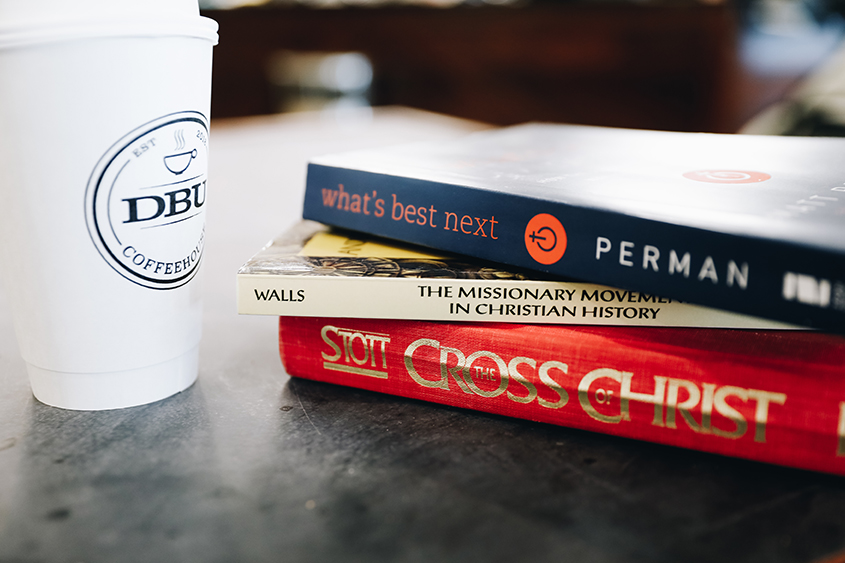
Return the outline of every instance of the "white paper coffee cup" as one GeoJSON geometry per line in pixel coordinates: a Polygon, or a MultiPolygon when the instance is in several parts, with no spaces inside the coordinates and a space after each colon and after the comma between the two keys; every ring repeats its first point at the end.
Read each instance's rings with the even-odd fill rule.
{"type": "Polygon", "coordinates": [[[20,350],[27,365],[34,396],[44,403],[70,409],[94,410],[126,407],[152,402],[186,389],[196,380],[201,326],[200,272],[204,240],[212,46],[217,42],[216,22],[200,17],[195,3],[182,0],[84,0],[71,3],[57,0],[0,0],[0,247],[0,266],[11,306],[20,350]]]}

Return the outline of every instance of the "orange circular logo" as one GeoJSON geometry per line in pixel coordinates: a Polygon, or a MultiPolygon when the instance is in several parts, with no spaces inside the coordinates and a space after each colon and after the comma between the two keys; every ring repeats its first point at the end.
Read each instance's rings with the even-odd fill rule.
{"type": "Polygon", "coordinates": [[[770,175],[765,173],[752,171],[726,170],[699,170],[689,172],[682,174],[685,178],[697,181],[713,183],[732,184],[740,184],[761,182],[770,179],[770,175]]]}
{"type": "Polygon", "coordinates": [[[560,221],[550,214],[542,213],[533,217],[526,226],[524,239],[526,248],[532,258],[540,264],[549,265],[558,262],[565,252],[567,244],[567,235],[560,221]]]}

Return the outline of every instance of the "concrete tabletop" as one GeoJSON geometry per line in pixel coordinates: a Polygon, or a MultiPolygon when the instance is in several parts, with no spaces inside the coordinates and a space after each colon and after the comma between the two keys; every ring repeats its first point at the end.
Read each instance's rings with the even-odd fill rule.
{"type": "Polygon", "coordinates": [[[845,479],[423,403],[287,377],[277,356],[276,318],[238,316],[235,306],[236,269],[265,243],[299,218],[307,157],[321,153],[405,141],[443,139],[480,127],[476,124],[410,110],[389,108],[341,115],[313,113],[212,122],[206,260],[204,267],[205,321],[198,382],[181,394],[151,405],[113,411],[75,412],[44,406],[32,397],[16,344],[5,299],[0,304],[0,562],[94,562],[373,561],[784,562],[845,561],[845,479]]]}

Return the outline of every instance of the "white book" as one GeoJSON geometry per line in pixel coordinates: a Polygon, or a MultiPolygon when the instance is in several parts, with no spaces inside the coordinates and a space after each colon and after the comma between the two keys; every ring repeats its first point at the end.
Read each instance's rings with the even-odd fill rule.
{"type": "Polygon", "coordinates": [[[334,230],[313,221],[303,221],[267,245],[241,267],[238,273],[238,312],[242,314],[286,316],[562,324],[741,328],[756,329],[795,329],[792,325],[690,304],[655,295],[572,281],[542,279],[539,274],[503,270],[497,265],[463,257],[435,254],[427,249],[390,242],[361,234],[334,230]]]}

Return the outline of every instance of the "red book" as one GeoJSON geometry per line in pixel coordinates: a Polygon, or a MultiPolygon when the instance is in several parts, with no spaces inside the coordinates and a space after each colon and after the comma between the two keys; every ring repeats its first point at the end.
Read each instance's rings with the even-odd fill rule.
{"type": "Polygon", "coordinates": [[[763,331],[683,328],[601,327],[483,323],[444,323],[419,321],[280,317],[280,354],[289,375],[470,409],[787,466],[845,475],[845,337],[808,331],[763,331]]]}

